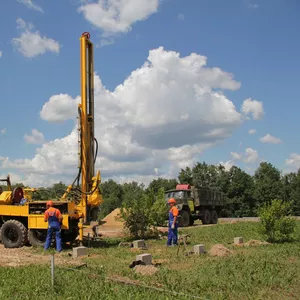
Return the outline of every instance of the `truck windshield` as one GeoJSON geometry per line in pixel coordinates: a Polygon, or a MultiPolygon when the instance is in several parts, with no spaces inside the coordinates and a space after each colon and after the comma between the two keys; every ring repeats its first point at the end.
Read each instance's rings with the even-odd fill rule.
{"type": "Polygon", "coordinates": [[[183,191],[169,191],[171,192],[167,192],[165,195],[165,199],[166,201],[171,198],[180,199],[184,198],[185,194],[184,196],[185,192],[183,191]]]}

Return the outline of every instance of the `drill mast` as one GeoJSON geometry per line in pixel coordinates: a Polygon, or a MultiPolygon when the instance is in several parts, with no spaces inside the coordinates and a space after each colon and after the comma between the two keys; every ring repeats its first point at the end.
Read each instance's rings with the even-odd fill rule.
{"type": "Polygon", "coordinates": [[[92,189],[95,165],[95,155],[94,146],[95,142],[94,131],[94,72],[93,49],[93,44],[89,39],[91,34],[84,32],[80,38],[80,58],[81,80],[81,104],[79,104],[80,128],[80,152],[79,167],[81,170],[81,189],[82,199],[80,205],[85,212],[84,215],[84,223],[88,223],[88,215],[89,215],[87,202],[88,200],[88,194],[90,194],[92,189]]]}

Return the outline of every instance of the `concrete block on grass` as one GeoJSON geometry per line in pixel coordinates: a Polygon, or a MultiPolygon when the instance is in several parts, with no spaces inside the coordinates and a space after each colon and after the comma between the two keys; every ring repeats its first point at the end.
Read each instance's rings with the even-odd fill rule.
{"type": "Polygon", "coordinates": [[[234,244],[239,245],[239,244],[243,244],[243,237],[235,237],[234,240],[234,244]]]}
{"type": "Polygon", "coordinates": [[[88,254],[88,248],[83,246],[81,246],[73,248],[73,258],[77,258],[83,256],[87,256],[88,254]]]}
{"type": "Polygon", "coordinates": [[[203,254],[205,253],[205,249],[204,244],[198,244],[200,245],[195,245],[193,248],[193,252],[196,254],[203,254]]]}
{"type": "Polygon", "coordinates": [[[146,246],[145,241],[143,240],[137,240],[133,242],[133,248],[145,248],[146,246]]]}
{"type": "Polygon", "coordinates": [[[136,256],[136,261],[141,261],[146,265],[151,265],[152,263],[152,256],[149,254],[141,254],[136,256]]]}

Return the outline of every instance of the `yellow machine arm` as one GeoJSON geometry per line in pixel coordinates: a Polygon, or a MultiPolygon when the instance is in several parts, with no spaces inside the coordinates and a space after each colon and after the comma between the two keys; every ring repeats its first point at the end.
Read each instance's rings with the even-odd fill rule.
{"type": "Polygon", "coordinates": [[[81,102],[78,106],[79,124],[79,172],[72,185],[73,186],[69,186],[63,198],[66,198],[68,193],[74,189],[75,182],[77,181],[77,186],[75,190],[81,193],[81,199],[77,207],[79,211],[83,216],[83,221],[86,225],[89,222],[89,218],[93,209],[98,209],[98,206],[103,202],[101,192],[99,188],[101,181],[100,171],[98,171],[95,177],[95,165],[98,149],[98,143],[94,135],[94,69],[93,48],[93,44],[90,40],[90,34],[85,31],[80,38],[80,59],[81,81],[81,102]],[[81,175],[81,188],[79,183],[81,175]]]}

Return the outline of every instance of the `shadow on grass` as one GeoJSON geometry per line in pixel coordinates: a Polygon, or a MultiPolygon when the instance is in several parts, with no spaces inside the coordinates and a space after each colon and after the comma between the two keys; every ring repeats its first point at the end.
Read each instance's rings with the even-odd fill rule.
{"type": "Polygon", "coordinates": [[[96,239],[90,238],[90,241],[88,238],[84,238],[83,241],[83,246],[90,248],[106,248],[115,247],[119,245],[119,243],[123,240],[119,239],[104,239],[98,238],[96,239]]]}

